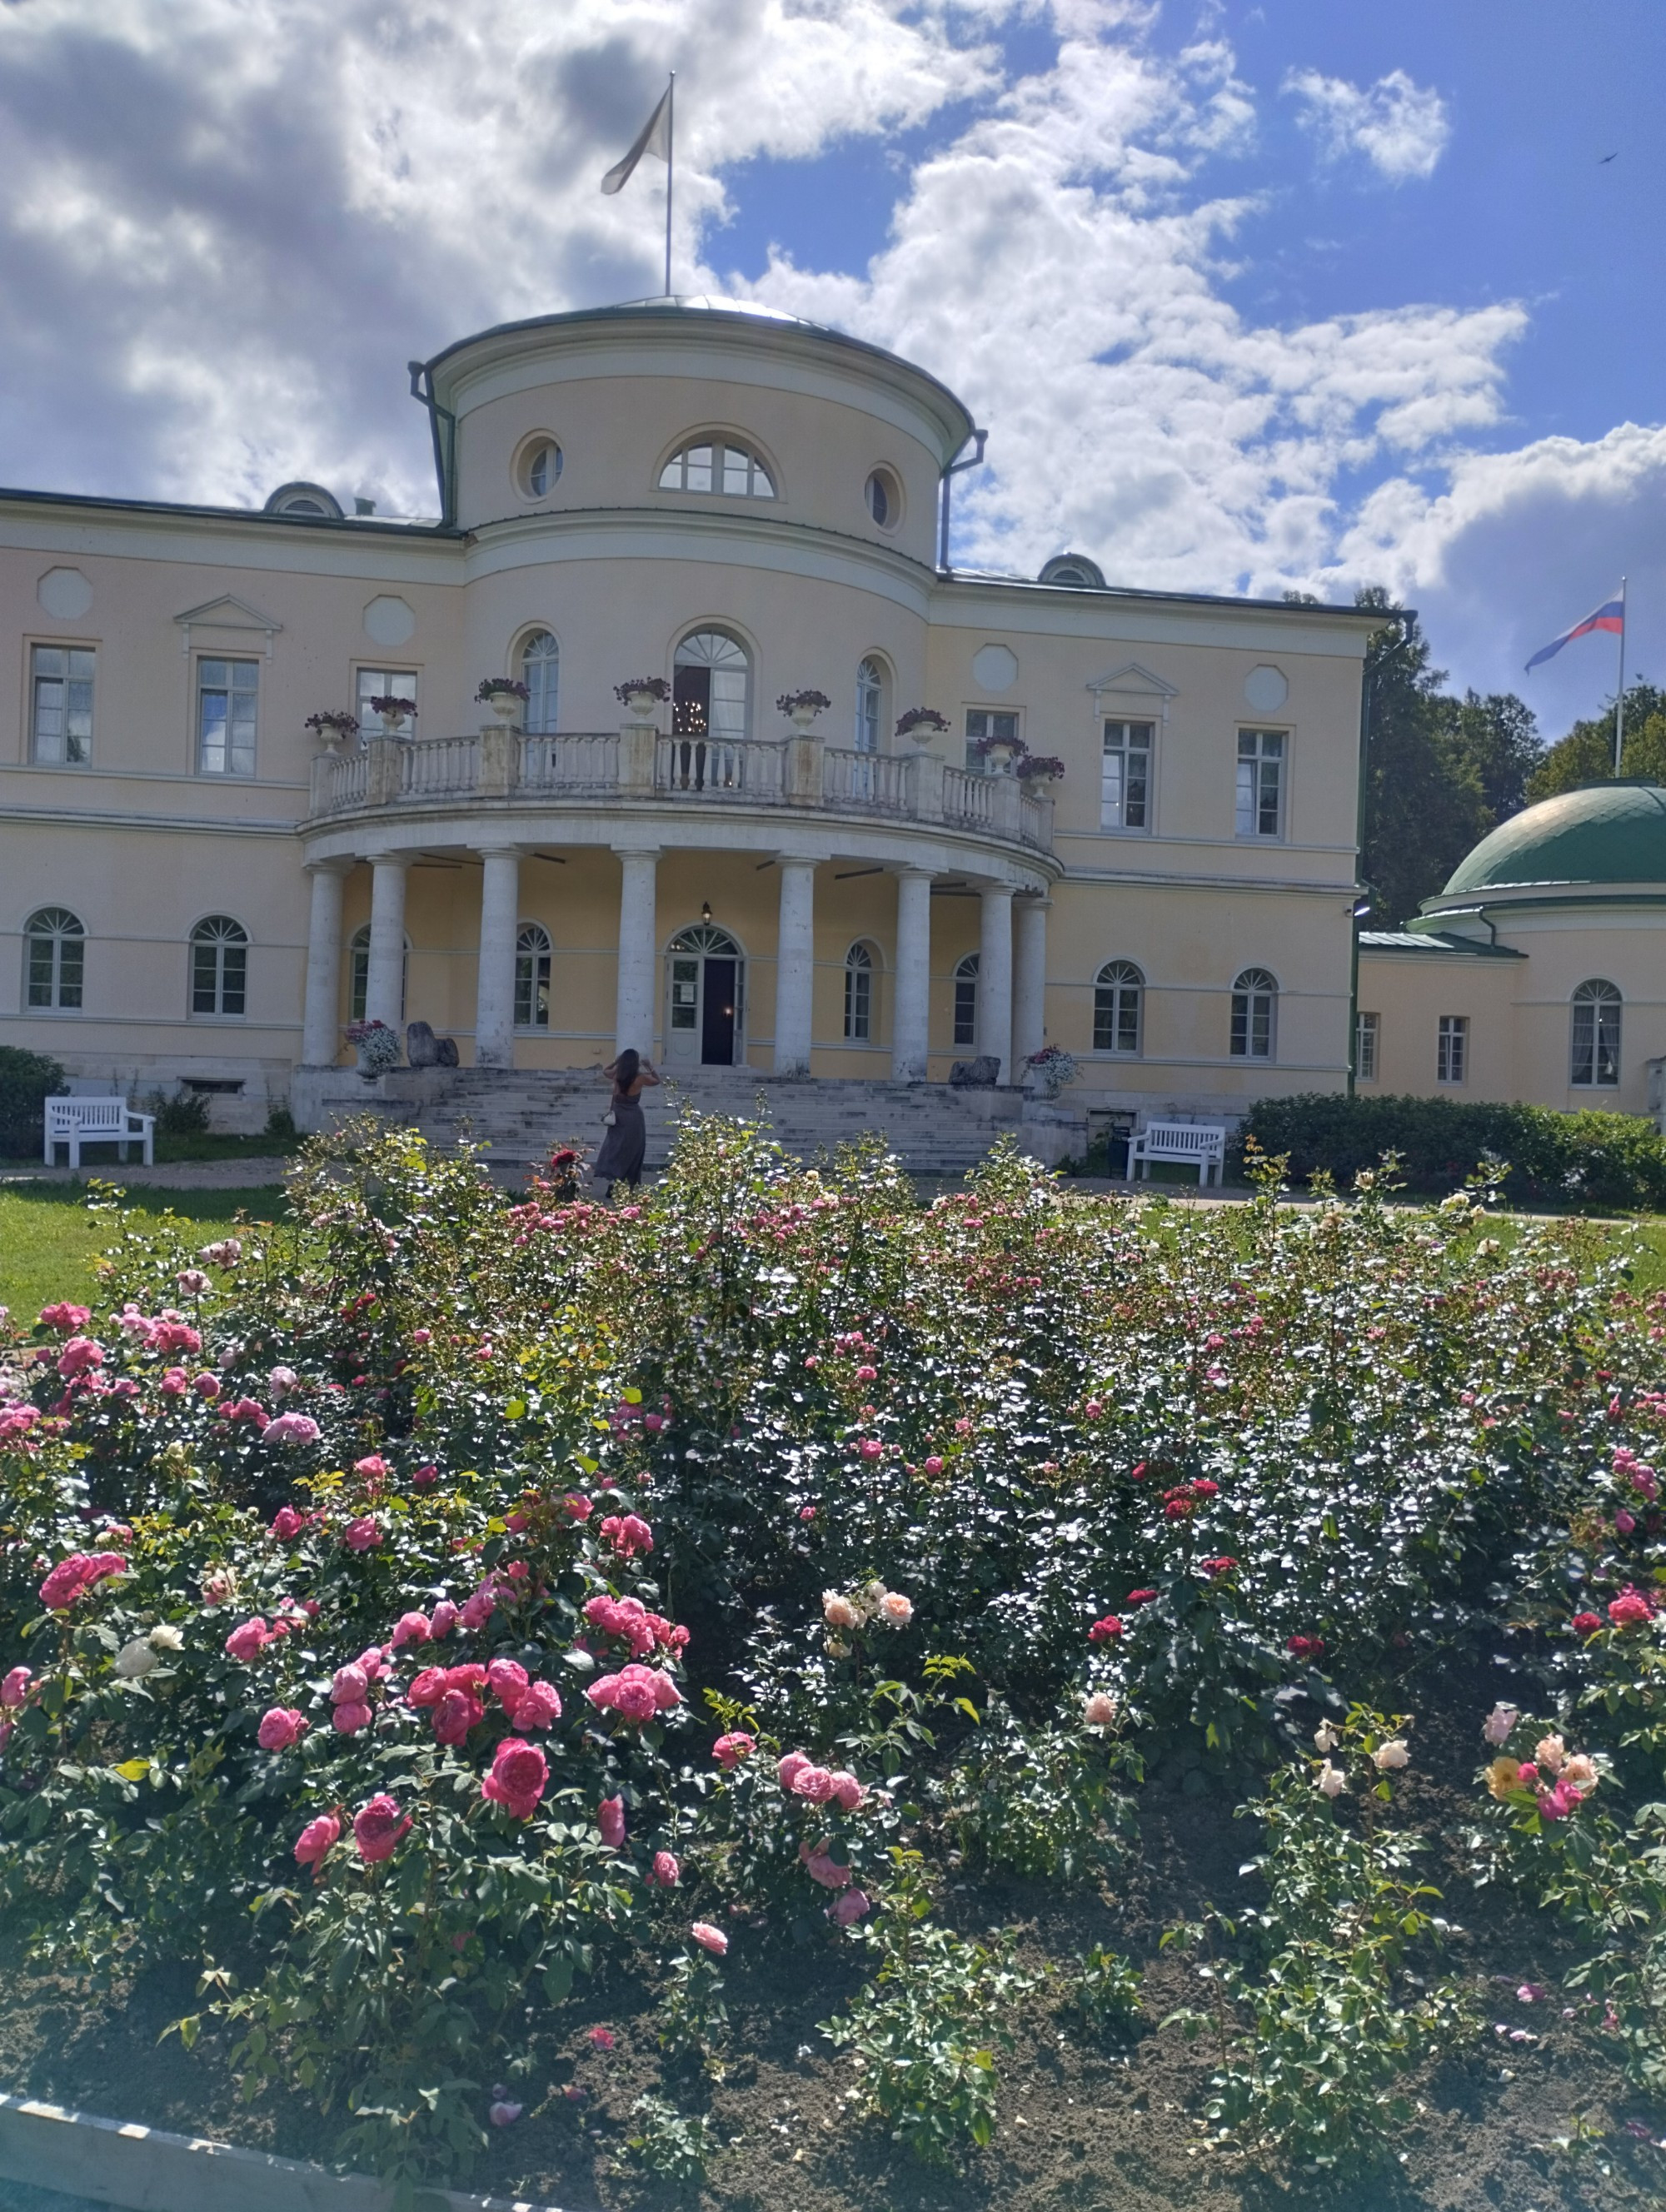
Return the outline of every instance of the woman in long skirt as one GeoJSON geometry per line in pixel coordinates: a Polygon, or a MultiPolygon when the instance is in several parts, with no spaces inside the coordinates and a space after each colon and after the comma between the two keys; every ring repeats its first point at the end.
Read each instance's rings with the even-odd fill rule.
{"type": "Polygon", "coordinates": [[[646,1147],[646,1126],[640,1099],[642,1090],[658,1085],[661,1079],[649,1060],[633,1048],[626,1048],[601,1073],[613,1082],[610,1109],[611,1121],[592,1172],[596,1182],[607,1183],[610,1200],[613,1187],[622,1181],[633,1190],[639,1187],[646,1147]]]}

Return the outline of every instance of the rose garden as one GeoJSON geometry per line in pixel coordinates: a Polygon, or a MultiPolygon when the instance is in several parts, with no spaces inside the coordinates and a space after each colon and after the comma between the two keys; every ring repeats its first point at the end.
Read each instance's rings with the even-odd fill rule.
{"type": "Polygon", "coordinates": [[[1666,1298],[1640,1288],[1628,1232],[1577,1220],[1505,1218],[1478,1185],[1433,1206],[1390,1204],[1388,1173],[1288,1206],[1274,1162],[1244,1206],[1081,1198],[1000,1151],[962,1191],[927,1202],[877,1149],[806,1170],[739,1122],[689,1123],[670,1173],[636,1205],[599,1206],[556,1176],[505,1198],[477,1161],[364,1131],[313,1143],[293,1176],[288,1217],[199,1249],[185,1222],[147,1223],[112,1246],[95,1300],[0,1318],[0,2083],[390,2179],[399,2203],[459,2185],[567,2206],[1062,2207],[1642,2204],[1666,2184],[1666,1298]]]}

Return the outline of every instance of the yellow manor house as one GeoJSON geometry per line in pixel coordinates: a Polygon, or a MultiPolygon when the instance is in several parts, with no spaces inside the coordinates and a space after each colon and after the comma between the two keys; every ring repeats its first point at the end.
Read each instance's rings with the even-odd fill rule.
{"type": "Polygon", "coordinates": [[[1236,1120],[1259,1095],[1346,1087],[1357,1033],[1371,1081],[1431,1090],[1408,996],[1462,974],[1450,1015],[1481,1024],[1495,996],[1485,902],[1426,946],[1365,944],[1383,988],[1355,1031],[1353,981],[1363,653],[1378,613],[1110,587],[1091,559],[1063,552],[1028,580],[950,568],[948,498],[984,442],[962,402],[927,374],[873,345],[745,302],[662,298],[497,327],[410,368],[432,430],[441,513],[437,523],[349,514],[319,485],[287,483],[258,512],[15,491],[0,495],[14,704],[0,716],[0,1040],[52,1054],[84,1089],[209,1094],[218,1127],[257,1130],[282,1103],[307,1127],[368,1103],[445,1133],[467,1124],[517,1158],[598,1118],[596,1067],[624,1045],[650,1052],[684,1097],[745,1106],[761,1092],[789,1142],[881,1127],[918,1166],[964,1165],[1005,1126],[1049,1159],[1151,1118],[1236,1120]],[[362,1077],[344,1032],[363,1018],[454,1041],[459,1062],[362,1077]],[[1055,1101],[1028,1062],[1049,1043],[1076,1056],[1078,1077],[1055,1101]]]}

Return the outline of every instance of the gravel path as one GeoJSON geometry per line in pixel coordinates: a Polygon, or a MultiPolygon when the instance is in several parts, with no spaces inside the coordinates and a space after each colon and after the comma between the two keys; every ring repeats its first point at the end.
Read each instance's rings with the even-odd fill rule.
{"type": "Polygon", "coordinates": [[[78,1176],[61,1168],[25,1167],[0,1170],[0,1185],[45,1182],[84,1185],[91,1176],[128,1188],[150,1188],[178,1190],[257,1188],[281,1184],[293,1163],[288,1156],[277,1155],[179,1163],[149,1167],[119,1164],[84,1164],[78,1176]]]}

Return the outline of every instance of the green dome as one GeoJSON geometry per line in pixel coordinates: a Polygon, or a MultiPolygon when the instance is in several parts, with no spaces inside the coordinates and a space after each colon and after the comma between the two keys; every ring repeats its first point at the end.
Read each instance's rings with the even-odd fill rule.
{"type": "Polygon", "coordinates": [[[1622,781],[1586,787],[1529,806],[1502,823],[1477,845],[1453,873],[1441,898],[1507,887],[1666,883],[1666,788],[1654,782],[1622,781]]]}

